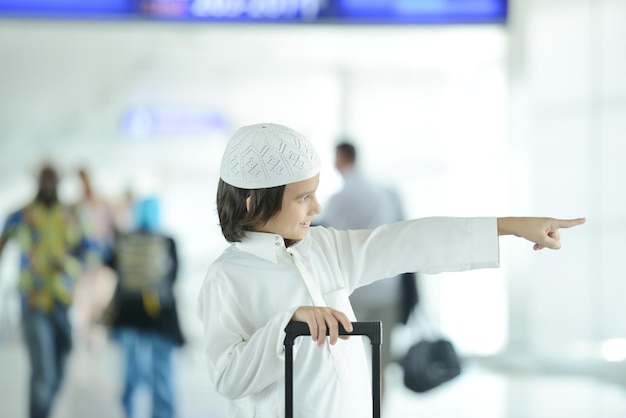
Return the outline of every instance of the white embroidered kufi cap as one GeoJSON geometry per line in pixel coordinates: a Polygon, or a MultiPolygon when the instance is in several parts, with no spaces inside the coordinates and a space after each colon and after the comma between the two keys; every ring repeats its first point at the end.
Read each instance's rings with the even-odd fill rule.
{"type": "Polygon", "coordinates": [[[228,143],[221,162],[220,176],[224,182],[236,187],[246,189],[255,189],[275,187],[308,179],[314,176],[320,172],[320,160],[312,144],[301,134],[288,127],[276,124],[262,123],[243,127],[236,131],[228,143]]]}

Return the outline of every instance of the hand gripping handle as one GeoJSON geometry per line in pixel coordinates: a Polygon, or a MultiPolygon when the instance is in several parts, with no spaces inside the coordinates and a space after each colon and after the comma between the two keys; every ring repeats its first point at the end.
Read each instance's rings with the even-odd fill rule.
{"type": "MultiPolygon", "coordinates": [[[[361,335],[368,336],[372,345],[380,345],[382,338],[382,330],[381,321],[375,322],[352,322],[353,327],[353,331],[351,332],[346,331],[343,325],[339,324],[339,335],[343,336],[356,335],[361,335]]],[[[291,321],[285,329],[286,335],[284,345],[293,345],[297,336],[307,336],[311,334],[307,323],[296,321],[291,321]]],[[[326,335],[329,335],[329,330],[327,329],[326,335]]]]}
{"type": "MultiPolygon", "coordinates": [[[[356,335],[368,336],[372,345],[372,381],[373,415],[374,418],[380,418],[381,405],[380,404],[381,393],[380,366],[380,347],[382,340],[382,324],[379,320],[370,322],[352,322],[353,331],[349,332],[339,323],[339,335],[343,336],[356,335]]],[[[284,342],[285,348],[285,396],[286,418],[293,418],[293,347],[296,337],[310,335],[310,331],[307,322],[291,321],[285,329],[286,335],[284,342]]],[[[330,332],[327,330],[327,336],[330,332]]]]}

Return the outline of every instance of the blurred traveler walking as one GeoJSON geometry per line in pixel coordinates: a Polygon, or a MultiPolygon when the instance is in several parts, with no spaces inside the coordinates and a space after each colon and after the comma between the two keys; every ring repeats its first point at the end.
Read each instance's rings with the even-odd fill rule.
{"type": "Polygon", "coordinates": [[[144,383],[148,384],[152,395],[152,418],[172,418],[175,414],[175,399],[171,358],[174,348],[183,344],[183,337],[179,324],[174,289],[178,268],[177,250],[174,239],[160,231],[159,202],[155,199],[144,199],[135,206],[136,230],[118,235],[110,264],[118,274],[118,282],[112,302],[107,312],[108,320],[113,329],[113,338],[121,345],[125,363],[123,389],[121,400],[127,418],[136,418],[134,396],[137,388],[144,383]]]}
{"type": "Polygon", "coordinates": [[[133,209],[135,205],[135,195],[132,188],[128,187],[124,192],[119,200],[113,201],[111,206],[116,230],[121,233],[129,232],[135,229],[134,220],[133,209]]]}
{"type": "Polygon", "coordinates": [[[81,263],[86,253],[87,243],[75,213],[72,208],[59,202],[57,195],[58,177],[56,170],[49,164],[40,169],[38,191],[34,200],[8,217],[0,237],[0,255],[9,239],[16,239],[21,251],[19,286],[22,310],[22,321],[24,338],[28,351],[31,368],[29,399],[29,418],[49,418],[54,401],[63,381],[67,358],[72,346],[72,332],[67,310],[71,303],[74,282],[81,272],[81,263]]]}
{"type": "MultiPolygon", "coordinates": [[[[352,142],[342,141],[335,147],[335,166],[344,180],[343,188],[331,197],[324,207],[323,213],[315,222],[324,226],[347,230],[362,229],[372,229],[381,225],[400,221],[405,219],[404,211],[400,196],[394,188],[383,185],[369,178],[357,162],[357,148],[352,142]]],[[[383,342],[381,348],[381,371],[392,361],[391,348],[391,331],[395,325],[402,321],[402,276],[395,276],[386,280],[379,280],[366,286],[358,288],[349,296],[356,317],[358,321],[379,320],[383,321],[383,342]]],[[[384,372],[381,376],[384,383],[384,372]]]]}
{"type": "Polygon", "coordinates": [[[80,168],[77,172],[82,188],[82,197],[76,204],[76,211],[82,224],[90,238],[96,250],[93,255],[98,258],[94,262],[94,264],[101,264],[102,260],[108,259],[114,243],[116,228],[112,209],[110,204],[96,193],[88,172],[86,168],[80,168]]]}
{"type": "Polygon", "coordinates": [[[79,341],[91,346],[100,334],[95,331],[103,331],[95,325],[101,318],[104,310],[110,302],[116,282],[116,274],[104,263],[110,259],[115,238],[116,230],[112,209],[107,201],[96,194],[88,173],[84,167],[76,171],[81,182],[83,194],[81,198],[74,206],[83,229],[88,236],[93,250],[86,262],[86,268],[83,272],[75,288],[73,308],[76,313],[74,317],[76,321],[75,328],[79,341]]]}

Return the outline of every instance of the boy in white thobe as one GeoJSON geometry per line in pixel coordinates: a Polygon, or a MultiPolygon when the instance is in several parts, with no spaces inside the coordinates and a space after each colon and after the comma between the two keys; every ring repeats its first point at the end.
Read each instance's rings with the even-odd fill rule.
{"type": "Polygon", "coordinates": [[[217,200],[220,223],[224,236],[232,244],[210,267],[199,296],[199,311],[204,325],[205,351],[210,377],[218,393],[232,400],[230,416],[240,418],[275,418],[284,416],[284,328],[290,320],[307,322],[313,342],[298,338],[294,350],[294,403],[296,416],[302,418],[362,418],[372,415],[371,378],[360,337],[338,340],[339,322],[349,331],[355,318],[349,300],[351,291],[381,278],[411,271],[429,273],[498,267],[498,235],[518,235],[535,243],[535,249],[560,247],[558,229],[583,223],[585,219],[561,220],[549,218],[427,218],[384,225],[372,230],[343,231],[321,227],[310,227],[310,222],[322,210],[314,194],[319,182],[320,161],[313,147],[304,136],[283,125],[259,124],[240,128],[231,139],[223,156],[217,200]]]}

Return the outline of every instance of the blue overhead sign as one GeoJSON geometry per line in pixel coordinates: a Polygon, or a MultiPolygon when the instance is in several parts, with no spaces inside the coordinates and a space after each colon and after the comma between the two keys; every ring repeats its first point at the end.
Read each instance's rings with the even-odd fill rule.
{"type": "Polygon", "coordinates": [[[0,16],[11,17],[68,18],[88,19],[97,18],[192,21],[259,23],[307,23],[356,24],[422,24],[471,23],[505,23],[507,16],[507,0],[0,0],[0,16]]]}
{"type": "Polygon", "coordinates": [[[0,0],[0,16],[17,17],[32,17],[55,18],[67,17],[86,18],[116,18],[136,16],[138,11],[137,1],[129,0],[0,0]]]}

